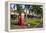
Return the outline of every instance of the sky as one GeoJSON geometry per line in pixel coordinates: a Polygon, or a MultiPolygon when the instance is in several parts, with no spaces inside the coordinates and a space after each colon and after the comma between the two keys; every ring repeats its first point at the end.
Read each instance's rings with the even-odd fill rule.
{"type": "MultiPolygon", "coordinates": [[[[10,4],[10,8],[14,9],[17,8],[16,4],[12,3],[10,4]]],[[[19,4],[22,5],[23,10],[26,6],[27,9],[30,9],[28,8],[32,6],[30,5],[19,4]]]]}

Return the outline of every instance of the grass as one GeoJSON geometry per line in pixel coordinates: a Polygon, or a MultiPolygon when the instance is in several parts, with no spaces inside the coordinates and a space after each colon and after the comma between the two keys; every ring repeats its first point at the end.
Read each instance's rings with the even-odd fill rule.
{"type": "Polygon", "coordinates": [[[41,23],[41,22],[40,18],[28,18],[30,19],[26,18],[26,23],[31,25],[34,26],[40,23],[41,23]]]}
{"type": "MultiPolygon", "coordinates": [[[[31,28],[32,27],[33,27],[38,24],[41,23],[40,26],[42,23],[42,22],[40,18],[27,18],[25,19],[26,21],[27,26],[29,23],[31,28]]],[[[11,20],[11,29],[19,28],[18,25],[15,24],[18,23],[13,20],[11,20]]]]}

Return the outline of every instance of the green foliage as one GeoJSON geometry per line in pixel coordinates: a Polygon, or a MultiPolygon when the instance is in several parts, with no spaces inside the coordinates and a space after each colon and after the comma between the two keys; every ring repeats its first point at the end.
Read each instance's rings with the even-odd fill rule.
{"type": "Polygon", "coordinates": [[[24,11],[22,10],[24,10],[20,4],[17,4],[17,12],[20,13],[24,11]]]}
{"type": "Polygon", "coordinates": [[[35,12],[37,14],[38,14],[42,15],[43,11],[42,7],[41,9],[42,5],[32,5],[32,9],[31,10],[35,12]]]}

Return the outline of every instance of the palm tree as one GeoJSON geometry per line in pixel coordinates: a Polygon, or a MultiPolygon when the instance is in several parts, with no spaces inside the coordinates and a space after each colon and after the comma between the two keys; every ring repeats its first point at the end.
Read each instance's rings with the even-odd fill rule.
{"type": "Polygon", "coordinates": [[[27,13],[29,10],[30,5],[25,5],[26,13],[26,19],[27,17],[27,13]]]}

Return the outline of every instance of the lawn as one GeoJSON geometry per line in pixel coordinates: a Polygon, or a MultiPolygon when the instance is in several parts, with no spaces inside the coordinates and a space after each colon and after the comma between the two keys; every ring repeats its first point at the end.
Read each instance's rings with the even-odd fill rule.
{"type": "Polygon", "coordinates": [[[40,18],[26,18],[26,23],[29,24],[31,25],[29,26],[33,26],[33,27],[40,24],[41,22],[42,24],[42,22],[40,18]]]}
{"type": "MultiPolygon", "coordinates": [[[[25,21],[26,19],[26,24],[25,28],[29,28],[27,27],[32,28],[33,28],[38,25],[40,26],[41,25],[42,27],[42,22],[40,18],[26,18],[25,21]],[[28,25],[29,23],[30,25],[31,26],[28,25]]],[[[11,20],[11,29],[17,29],[18,27],[18,29],[22,26],[18,26],[17,24],[17,20],[16,22],[13,20],[11,20]]]]}

